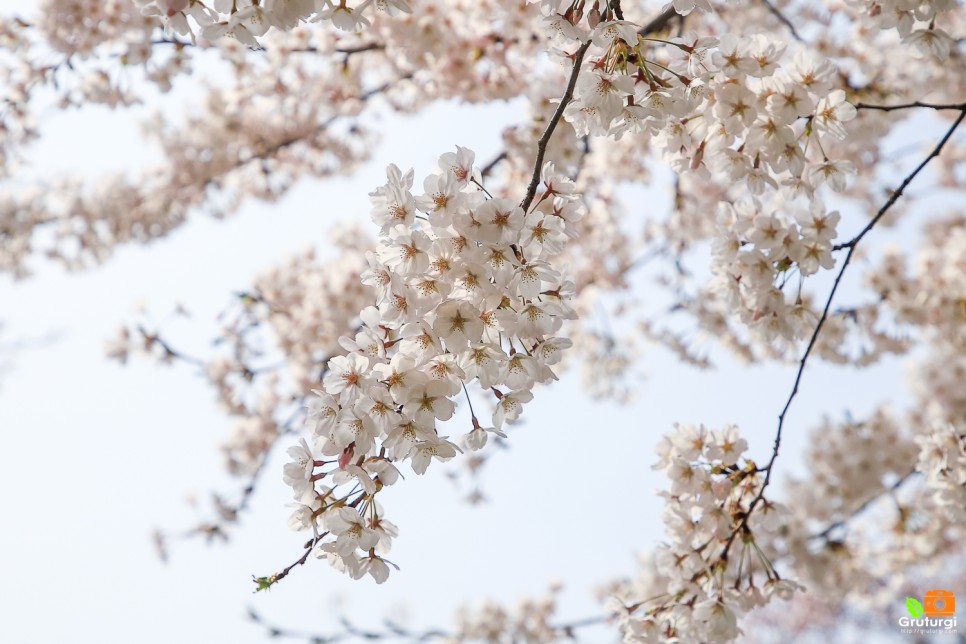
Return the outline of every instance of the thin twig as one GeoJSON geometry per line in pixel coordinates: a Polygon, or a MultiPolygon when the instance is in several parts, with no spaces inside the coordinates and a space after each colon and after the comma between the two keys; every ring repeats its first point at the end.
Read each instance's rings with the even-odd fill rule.
{"type": "Polygon", "coordinates": [[[961,111],[966,110],[966,102],[955,104],[940,104],[928,103],[916,101],[909,103],[893,105],[879,105],[863,103],[854,104],[857,109],[865,109],[883,111],[889,111],[902,110],[916,108],[926,108],[943,111],[950,110],[956,110],[961,111]]]}
{"type": "Polygon", "coordinates": [[[507,152],[504,150],[498,155],[484,166],[481,170],[481,175],[484,179],[490,174],[497,165],[507,158],[507,152]]]}
{"type": "MultiPolygon", "coordinates": [[[[323,50],[313,46],[294,48],[284,50],[290,53],[336,53],[349,55],[371,51],[380,51],[385,49],[385,44],[380,42],[371,42],[358,45],[338,47],[333,50],[323,50]]],[[[153,45],[163,45],[161,44],[173,45],[180,49],[183,48],[195,47],[195,43],[174,38],[164,37],[149,41],[153,45]]],[[[263,47],[252,49],[255,51],[268,51],[263,47]]]]}
{"type": "MultiPolygon", "coordinates": [[[[441,629],[429,628],[425,630],[410,629],[389,620],[384,620],[384,629],[361,628],[345,618],[340,618],[342,631],[326,635],[281,627],[270,623],[252,608],[249,608],[249,616],[252,621],[266,629],[270,637],[302,640],[313,644],[330,643],[355,640],[377,641],[384,640],[418,642],[425,642],[442,639],[449,641],[460,639],[459,635],[441,629]]],[[[574,634],[578,629],[603,623],[611,619],[612,615],[599,615],[548,627],[557,637],[575,639],[574,634]]]]}
{"type": "MultiPolygon", "coordinates": [[[[353,54],[371,51],[381,51],[385,49],[385,44],[378,42],[372,42],[354,46],[338,47],[330,52],[344,54],[348,56],[353,54]]],[[[314,46],[299,47],[285,50],[290,53],[329,53],[314,46]]]]}
{"type": "Polygon", "coordinates": [[[386,44],[378,42],[372,42],[370,43],[348,47],[335,48],[335,52],[349,55],[362,52],[384,50],[386,44]]]}
{"type": "Polygon", "coordinates": [[[683,19],[684,17],[679,15],[670,3],[667,8],[660,14],[638,30],[638,34],[644,36],[658,32],[664,29],[673,18],[677,17],[683,19]]]}
{"type": "Polygon", "coordinates": [[[257,585],[257,591],[268,589],[289,575],[292,570],[297,567],[305,564],[309,556],[317,544],[319,544],[323,538],[330,533],[324,532],[315,536],[306,543],[304,552],[300,558],[279,572],[266,577],[257,577],[253,576],[253,580],[257,585]]]}
{"type": "MultiPolygon", "coordinates": [[[[901,184],[891,195],[889,199],[868,224],[854,237],[850,241],[843,244],[836,245],[833,249],[853,248],[878,222],[902,195],[904,191],[912,181],[925,167],[933,158],[937,157],[947,142],[966,116],[966,103],[959,107],[960,114],[938,144],[932,151],[901,184]]],[[[846,259],[846,265],[851,255],[851,251],[846,259]]]]}
{"type": "Polygon", "coordinates": [[[162,38],[153,40],[148,44],[154,45],[165,44],[175,45],[179,49],[188,47],[192,47],[195,45],[189,41],[183,41],[179,39],[175,38],[166,38],[162,38]]]}
{"type": "Polygon", "coordinates": [[[916,471],[912,470],[902,476],[889,487],[868,498],[846,516],[832,523],[820,532],[808,537],[808,541],[823,539],[827,540],[830,534],[864,512],[879,499],[884,495],[893,493],[901,487],[904,483],[912,478],[916,471]]]}

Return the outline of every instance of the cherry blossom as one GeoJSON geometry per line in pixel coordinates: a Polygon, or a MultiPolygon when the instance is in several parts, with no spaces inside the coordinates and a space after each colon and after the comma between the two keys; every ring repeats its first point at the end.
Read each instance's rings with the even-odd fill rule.
{"type": "MultiPolygon", "coordinates": [[[[657,444],[666,541],[643,556],[635,577],[606,583],[601,601],[625,641],[729,641],[780,601],[800,606],[813,591],[850,605],[881,605],[925,563],[944,562],[966,543],[966,423],[964,312],[966,225],[954,205],[966,180],[961,124],[966,116],[963,3],[949,0],[824,0],[818,3],[672,1],[659,13],[641,3],[529,2],[255,0],[45,0],[35,18],[0,23],[0,175],[13,181],[0,198],[0,269],[20,279],[47,258],[78,270],[107,260],[116,247],[159,239],[200,214],[228,217],[252,199],[277,202],[301,179],[354,172],[378,141],[380,111],[415,112],[440,101],[519,104],[519,120],[503,129],[500,154],[489,162],[460,144],[439,156],[436,168],[415,170],[401,157],[371,180],[368,229],[339,228],[328,234],[339,255],[324,264],[307,252],[268,270],[227,307],[223,332],[210,357],[187,357],[148,316],[117,331],[106,351],[121,362],[138,353],[195,367],[233,423],[222,447],[229,472],[249,480],[239,504],[216,503],[224,522],[197,532],[220,535],[242,510],[273,449],[289,450],[278,475],[294,494],[289,528],[311,534],[299,566],[315,556],[351,578],[388,582],[392,542],[406,533],[388,519],[382,489],[435,470],[476,472],[495,446],[513,445],[515,424],[541,408],[540,385],[553,385],[562,370],[580,365],[587,393],[624,399],[642,385],[629,376],[654,344],[698,368],[711,366],[722,348],[751,363],[790,363],[798,369],[764,460],[736,426],[677,425],[657,444]],[[160,110],[144,128],[158,144],[159,162],[92,180],[61,176],[20,177],[47,110],[97,104],[121,111],[171,89],[214,61],[226,71],[215,83],[192,85],[193,107],[160,110]],[[802,454],[784,454],[783,432],[800,431],[792,404],[814,361],[862,368],[908,353],[913,406],[898,409],[885,403],[861,417],[828,418],[815,428],[802,454]],[[926,147],[914,164],[892,158],[902,128],[922,129],[926,147]],[[876,249],[878,232],[896,223],[921,229],[920,238],[876,249]],[[666,180],[667,211],[635,197],[628,190],[666,180]],[[788,481],[778,475],[793,456],[805,463],[788,481]],[[263,346],[276,347],[282,368],[268,363],[263,346]],[[864,272],[854,293],[839,285],[864,272]],[[595,324],[611,312],[627,323],[595,324]],[[635,297],[645,278],[655,292],[635,297]]],[[[544,641],[570,634],[554,625],[552,597],[526,602],[519,615],[494,603],[462,614],[453,638],[544,641]]],[[[263,589],[289,574],[291,567],[257,581],[263,589]]]]}

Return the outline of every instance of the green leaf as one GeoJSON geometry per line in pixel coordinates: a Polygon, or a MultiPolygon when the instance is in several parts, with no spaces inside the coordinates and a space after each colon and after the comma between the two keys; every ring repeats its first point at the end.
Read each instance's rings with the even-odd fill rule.
{"type": "Polygon", "coordinates": [[[274,583],[278,581],[278,575],[272,575],[267,577],[257,577],[253,576],[253,580],[256,585],[256,589],[255,592],[257,592],[270,589],[274,583]]]}
{"type": "Polygon", "coordinates": [[[906,601],[906,607],[910,615],[915,618],[919,617],[923,615],[924,611],[922,604],[916,599],[911,597],[907,597],[905,601],[906,601]]]}

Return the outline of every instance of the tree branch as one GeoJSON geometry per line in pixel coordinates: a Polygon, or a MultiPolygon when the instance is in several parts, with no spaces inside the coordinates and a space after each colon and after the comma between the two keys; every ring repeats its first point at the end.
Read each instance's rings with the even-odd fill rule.
{"type": "MultiPolygon", "coordinates": [[[[858,242],[870,231],[902,195],[904,191],[912,181],[925,167],[932,159],[938,156],[942,149],[962,122],[966,116],[966,103],[958,107],[960,111],[959,115],[935,148],[931,152],[900,185],[891,195],[889,199],[866,226],[854,237],[848,242],[832,247],[836,250],[847,248],[853,249],[858,242]]],[[[845,260],[847,265],[852,253],[850,252],[845,260]]]]}
{"type": "Polygon", "coordinates": [[[839,528],[843,527],[850,521],[860,515],[884,495],[893,493],[916,474],[916,470],[912,470],[902,476],[889,487],[868,498],[846,516],[832,523],[820,532],[808,537],[808,541],[819,540],[819,539],[828,540],[830,534],[839,528]]]}
{"type": "MultiPolygon", "coordinates": [[[[547,146],[554,131],[565,109],[572,99],[575,86],[584,56],[592,43],[588,41],[579,48],[574,55],[574,64],[566,90],[543,134],[538,141],[537,155],[534,165],[534,170],[525,196],[519,206],[526,212],[533,201],[539,181],[547,146]]],[[[670,5],[665,11],[641,28],[637,33],[644,35],[663,29],[672,18],[678,15],[670,5]]]]}
{"type": "MultiPolygon", "coordinates": [[[[410,629],[387,619],[383,620],[384,627],[380,629],[368,629],[357,626],[344,617],[340,618],[342,631],[326,635],[282,627],[270,623],[253,609],[249,608],[249,618],[255,623],[265,628],[270,638],[282,638],[302,640],[312,644],[319,644],[358,640],[373,641],[386,640],[416,642],[424,642],[437,640],[462,641],[466,637],[442,629],[430,628],[423,630],[410,629]]],[[[600,615],[556,625],[547,626],[558,638],[576,639],[574,634],[578,629],[606,622],[611,616],[600,615]]]]}
{"type": "MultiPolygon", "coordinates": [[[[380,51],[385,49],[385,44],[380,42],[371,42],[358,45],[338,47],[333,50],[325,51],[313,46],[294,48],[285,50],[291,53],[336,53],[350,55],[370,51],[380,51]]],[[[160,45],[162,44],[173,45],[179,49],[191,47],[196,47],[194,43],[176,38],[166,36],[150,41],[150,45],[160,45]]],[[[263,46],[252,50],[257,51],[267,51],[263,46]]]]}
{"type": "Polygon", "coordinates": [[[584,55],[592,43],[588,41],[581,45],[574,55],[574,64],[566,90],[544,132],[538,141],[537,152],[533,173],[525,196],[520,205],[524,212],[527,212],[534,198],[539,181],[547,147],[554,131],[565,109],[572,99],[574,90],[580,71],[584,55]]]}
{"type": "MultiPolygon", "coordinates": [[[[353,54],[371,51],[381,51],[385,49],[385,44],[380,42],[372,42],[353,46],[339,47],[331,51],[334,53],[346,54],[347,57],[353,54]]],[[[314,46],[295,48],[286,50],[291,53],[327,53],[314,46]]]]}
{"type": "Polygon", "coordinates": [[[613,11],[615,16],[617,20],[624,21],[625,19],[622,8],[621,4],[621,0],[609,0],[608,4],[613,11]]]}
{"type": "Polygon", "coordinates": [[[892,111],[916,108],[927,108],[942,111],[955,110],[962,111],[966,110],[966,102],[955,104],[935,104],[916,101],[916,102],[887,106],[863,103],[854,104],[857,109],[863,109],[883,111],[892,111]]]}
{"type": "Polygon", "coordinates": [[[905,189],[931,160],[939,155],[942,149],[962,122],[966,116],[965,106],[959,116],[929,155],[903,181],[898,188],[859,234],[846,245],[849,250],[837,275],[827,299],[821,316],[801,358],[791,392],[778,418],[778,424],[771,457],[767,465],[761,470],[765,472],[765,477],[761,487],[749,505],[747,511],[727,540],[721,555],[721,559],[725,559],[738,534],[746,531],[749,519],[758,505],[763,500],[765,491],[771,480],[775,463],[779,455],[785,418],[798,392],[807,361],[817,343],[819,334],[827,319],[835,295],[845,272],[854,254],[858,244],[864,237],[882,218],[901,196],[905,189]]]}
{"type": "Polygon", "coordinates": [[[496,166],[507,158],[507,152],[504,150],[498,155],[485,165],[481,170],[481,175],[484,179],[491,173],[496,166]]]}

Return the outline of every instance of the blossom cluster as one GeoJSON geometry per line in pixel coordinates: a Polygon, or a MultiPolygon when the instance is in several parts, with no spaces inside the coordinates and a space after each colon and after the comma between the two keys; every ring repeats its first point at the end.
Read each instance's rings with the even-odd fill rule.
{"type": "Polygon", "coordinates": [[[925,417],[921,424],[936,422],[957,424],[966,416],[966,392],[962,385],[966,376],[966,297],[966,218],[960,213],[954,212],[934,219],[924,226],[921,246],[909,267],[905,253],[895,246],[888,247],[881,261],[866,273],[866,282],[875,292],[902,331],[915,331],[927,344],[929,352],[917,366],[912,388],[922,402],[921,407],[925,417]]]}
{"type": "Polygon", "coordinates": [[[943,24],[950,18],[945,14],[956,6],[955,0],[845,0],[845,4],[860,11],[865,21],[882,30],[894,30],[900,37],[902,42],[913,45],[925,54],[933,55],[944,60],[948,57],[955,42],[948,32],[938,26],[943,24]]]}
{"type": "Polygon", "coordinates": [[[187,353],[171,335],[171,325],[189,312],[181,310],[160,319],[142,310],[136,321],[121,327],[106,348],[109,356],[124,363],[131,354],[144,354],[163,363],[182,362],[198,368],[220,407],[232,422],[221,446],[227,472],[248,480],[239,496],[213,492],[213,516],[204,516],[193,529],[194,533],[227,538],[253,490],[253,483],[276,446],[284,441],[301,425],[305,402],[319,382],[319,365],[342,351],[338,339],[354,323],[360,309],[372,301],[372,290],[358,279],[367,265],[365,254],[371,247],[371,239],[355,227],[345,227],[332,231],[327,238],[338,252],[326,262],[310,248],[263,272],[219,315],[220,330],[212,356],[187,353]]]}
{"type": "Polygon", "coordinates": [[[776,595],[786,600],[800,585],[782,578],[758,542],[762,534],[774,533],[784,520],[787,509],[762,497],[763,473],[745,454],[748,445],[733,424],[714,431],[701,426],[679,425],[658,446],[659,461],[655,466],[670,478],[670,489],[660,492],[666,502],[662,517],[670,542],[657,548],[653,561],[661,586],[634,599],[616,597],[611,605],[619,615],[625,642],[690,641],[729,641],[739,636],[738,619],[742,613],[765,604],[776,595]]]}
{"type": "Polygon", "coordinates": [[[870,497],[882,493],[897,479],[910,471],[917,450],[899,417],[885,409],[879,409],[864,420],[837,424],[827,419],[814,429],[806,455],[810,473],[806,479],[794,478],[788,487],[789,498],[800,515],[809,517],[811,528],[816,529],[848,517],[870,497]],[[875,450],[874,446],[880,443],[890,444],[890,450],[875,450]]]}
{"type": "Polygon", "coordinates": [[[364,0],[353,7],[348,6],[346,0],[341,0],[336,4],[328,0],[227,0],[214,0],[209,6],[199,0],[134,0],[144,16],[157,16],[164,22],[166,31],[195,38],[195,28],[200,29],[200,35],[209,41],[222,37],[231,37],[250,47],[258,47],[256,38],[264,35],[273,27],[280,30],[291,30],[303,22],[331,22],[336,28],[351,32],[363,30],[371,24],[365,14],[377,10],[393,15],[413,12],[406,0],[364,0]]]}
{"type": "Polygon", "coordinates": [[[926,485],[933,490],[936,504],[945,509],[953,521],[966,526],[966,432],[950,424],[938,427],[916,439],[921,448],[916,469],[927,476],[926,485]]]}
{"type": "Polygon", "coordinates": [[[961,510],[964,490],[961,472],[963,438],[952,425],[936,422],[925,425],[913,414],[902,417],[883,405],[863,420],[825,421],[810,433],[811,446],[805,455],[807,476],[796,476],[786,489],[784,503],[789,510],[780,533],[763,533],[760,546],[796,573],[810,592],[841,604],[850,600],[877,612],[885,610],[921,563],[943,561],[959,556],[966,526],[961,510]]]}
{"type": "Polygon", "coordinates": [[[552,625],[558,609],[556,594],[560,591],[560,586],[554,585],[542,596],[524,598],[517,602],[515,606],[507,606],[492,600],[482,601],[479,605],[462,607],[456,617],[456,631],[452,636],[444,637],[443,641],[448,644],[471,641],[490,642],[513,641],[522,641],[534,643],[547,643],[559,641],[560,637],[567,634],[566,628],[556,627],[552,625]]]}
{"type": "Polygon", "coordinates": [[[635,24],[620,20],[601,22],[588,32],[579,28],[580,16],[554,0],[547,0],[541,4],[548,35],[563,53],[581,43],[589,50],[564,115],[579,135],[647,138],[679,175],[730,186],[719,201],[718,226],[710,233],[716,247],[714,297],[767,342],[779,337],[789,341],[809,336],[818,317],[801,291],[803,277],[834,266],[832,251],[839,213],[825,211],[817,192],[824,188],[843,193],[856,169],[852,161],[836,156],[836,145],[847,138],[847,124],[857,115],[842,89],[836,89],[836,68],[814,50],[793,46],[771,35],[700,37],[692,32],[669,40],[645,36],[635,24]],[[790,204],[803,199],[809,201],[808,212],[794,212],[796,225],[787,214],[790,204]],[[797,286],[788,302],[782,288],[789,283],[797,286]]]}
{"type": "MultiPolygon", "coordinates": [[[[812,195],[821,184],[841,192],[855,169],[850,161],[828,157],[826,139],[843,140],[847,133],[845,124],[857,115],[842,90],[834,89],[835,69],[830,62],[809,49],[790,50],[788,43],[771,35],[700,37],[692,32],[665,42],[639,35],[638,26],[621,20],[599,24],[589,35],[568,34],[565,45],[588,37],[599,53],[588,57],[575,88],[575,100],[568,105],[564,115],[579,134],[605,135],[618,138],[647,131],[675,170],[707,177],[715,175],[745,186],[753,196],[782,187],[788,195],[812,195]]],[[[543,12],[556,12],[557,6],[548,0],[543,12]]]]}
{"type": "Polygon", "coordinates": [[[812,334],[818,317],[801,297],[801,284],[805,277],[834,266],[832,248],[840,215],[837,211],[827,212],[821,201],[815,199],[808,210],[797,210],[792,221],[780,211],[768,212],[755,200],[735,204],[721,203],[717,217],[718,235],[714,240],[712,252],[712,271],[717,277],[712,287],[720,290],[732,309],[738,311],[741,320],[767,340],[779,337],[789,340],[805,339],[812,334]],[[783,287],[796,284],[793,302],[787,303],[783,287]]]}
{"type": "Polygon", "coordinates": [[[423,474],[434,460],[450,460],[462,448],[439,433],[439,423],[453,419],[461,392],[471,401],[466,385],[475,381],[493,403],[492,426],[483,426],[470,404],[472,429],[460,439],[465,450],[483,448],[490,432],[504,436],[504,425],[518,419],[536,384],[557,379],[552,368],[572,342],[555,334],[573,313],[568,303],[574,288],[551,262],[561,251],[582,212],[571,181],[557,173],[549,162],[542,168],[542,186],[529,210],[507,199],[488,198],[472,151],[460,148],[439,158],[440,172],[425,178],[423,195],[412,194],[414,173],[388,167],[388,183],[371,193],[373,221],[380,227],[379,250],[369,253],[361,281],[375,290],[375,305],[362,309],[356,335],[339,339],[347,354],[329,359],[320,390],[308,405],[313,440],[292,448],[284,476],[299,503],[292,521],[293,528],[314,530],[316,554],[356,578],[369,573],[381,583],[389,571],[384,555],[395,533],[374,498],[382,487],[399,481],[397,464],[406,460],[417,474],[423,474]]]}

